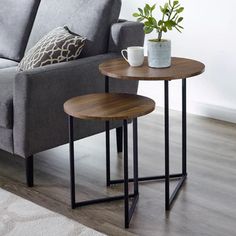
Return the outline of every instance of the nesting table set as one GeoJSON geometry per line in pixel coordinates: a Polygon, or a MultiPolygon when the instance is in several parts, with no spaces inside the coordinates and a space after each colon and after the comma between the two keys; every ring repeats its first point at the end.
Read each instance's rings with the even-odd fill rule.
{"type": "Polygon", "coordinates": [[[73,98],[67,101],[64,105],[64,109],[69,117],[69,132],[70,154],[71,192],[71,207],[74,208],[81,206],[110,201],[124,199],[124,211],[125,227],[128,228],[138,199],[139,193],[138,182],[152,180],[165,180],[165,209],[169,211],[187,176],[187,129],[186,96],[186,80],[191,77],[196,76],[204,72],[205,66],[200,62],[194,60],[182,58],[172,58],[172,62],[171,67],[163,69],[156,69],[148,67],[146,58],[143,66],[139,67],[132,67],[123,59],[119,58],[106,61],[99,66],[99,70],[105,77],[105,93],[90,94],[73,98]],[[114,184],[124,183],[124,195],[104,198],[80,202],[76,202],[75,197],[75,182],[74,159],[74,145],[73,122],[74,118],[105,121],[106,127],[106,168],[107,186],[114,184]],[[164,97],[165,143],[165,175],[138,177],[138,133],[137,129],[138,123],[137,118],[152,112],[155,108],[155,102],[151,99],[143,96],[127,94],[113,93],[109,93],[109,77],[117,79],[126,80],[160,81],[164,81],[164,97]],[[182,79],[182,169],[181,173],[170,174],[169,159],[169,81],[178,79],[182,79]],[[124,137],[124,179],[110,180],[110,121],[119,120],[123,121],[124,137]],[[128,120],[133,120],[133,178],[129,178],[128,171],[128,120]],[[178,184],[171,195],[169,186],[172,179],[178,180],[178,184]],[[129,193],[129,182],[134,182],[134,190],[132,194],[129,193]],[[129,198],[133,200],[131,206],[129,206],[129,198]]]}

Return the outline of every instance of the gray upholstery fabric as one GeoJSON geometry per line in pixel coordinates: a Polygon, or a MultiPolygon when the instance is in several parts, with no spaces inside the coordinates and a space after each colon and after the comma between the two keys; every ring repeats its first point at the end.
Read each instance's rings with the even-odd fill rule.
{"type": "Polygon", "coordinates": [[[13,130],[11,129],[1,128],[0,126],[0,149],[4,150],[10,153],[13,153],[13,130]]]}
{"type": "MultiPolygon", "coordinates": [[[[14,98],[14,152],[23,157],[27,157],[35,153],[64,144],[68,142],[68,135],[67,118],[63,111],[63,105],[65,101],[71,97],[89,93],[100,92],[104,92],[104,86],[105,82],[104,77],[100,73],[98,69],[98,65],[107,59],[117,57],[117,54],[105,54],[63,63],[55,64],[19,73],[15,79],[14,98]]],[[[99,132],[104,131],[104,122],[82,121],[76,121],[75,130],[76,138],[83,138],[99,132]]],[[[121,92],[136,93],[138,83],[135,81],[124,81],[111,79],[110,84],[111,91],[121,92]]]]}
{"type": "Polygon", "coordinates": [[[0,72],[0,127],[8,128],[12,128],[13,118],[13,84],[15,76],[17,72],[16,69],[18,67],[10,67],[12,68],[1,69],[0,72]]]}
{"type": "Polygon", "coordinates": [[[10,60],[2,58],[0,58],[0,69],[11,67],[17,66],[19,64],[17,62],[10,60]]]}
{"type": "Polygon", "coordinates": [[[109,43],[109,51],[112,52],[119,52],[123,49],[125,49],[130,46],[143,46],[144,42],[144,37],[143,24],[138,22],[133,22],[122,20],[119,21],[119,22],[112,25],[109,43]]]}
{"type": "Polygon", "coordinates": [[[28,42],[27,49],[28,50],[36,44],[39,39],[40,39],[50,31],[55,28],[59,26],[67,25],[71,31],[76,33],[87,38],[87,41],[81,55],[82,57],[95,55],[100,54],[107,52],[108,41],[110,29],[111,24],[117,22],[120,10],[121,4],[121,0],[72,0],[68,1],[62,0],[41,0],[39,8],[31,34],[28,42]]]}
{"type": "Polygon", "coordinates": [[[41,0],[0,0],[0,31],[1,29],[0,38],[0,57],[2,57],[18,61],[23,57],[24,52],[28,39],[33,23],[39,2],[41,0]]]}

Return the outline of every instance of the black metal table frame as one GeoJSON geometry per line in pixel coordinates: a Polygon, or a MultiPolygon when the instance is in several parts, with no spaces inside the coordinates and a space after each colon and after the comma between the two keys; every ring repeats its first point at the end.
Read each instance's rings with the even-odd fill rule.
{"type": "MultiPolygon", "coordinates": [[[[138,155],[137,122],[137,118],[133,118],[133,168],[134,176],[133,180],[134,184],[134,190],[133,194],[129,194],[129,185],[128,162],[128,121],[123,119],[124,139],[124,180],[122,181],[124,184],[124,195],[115,196],[96,199],[86,201],[76,202],[75,191],[75,179],[74,156],[74,127],[73,123],[74,118],[71,116],[68,117],[69,127],[69,142],[70,164],[70,178],[71,200],[71,208],[74,209],[78,207],[94,204],[107,202],[124,199],[124,210],[125,228],[129,228],[129,224],[136,206],[139,197],[138,178],[138,155]],[[130,207],[129,206],[129,198],[134,198],[130,207]]],[[[106,121],[106,167],[110,162],[110,136],[109,121],[106,121]]],[[[110,168],[106,168],[106,177],[110,176],[110,168]]]]}
{"type": "MultiPolygon", "coordinates": [[[[152,176],[144,177],[139,177],[137,181],[142,181],[165,180],[165,207],[166,211],[170,210],[175,200],[185,181],[187,177],[187,119],[186,98],[186,78],[182,80],[182,173],[170,174],[170,164],[169,158],[170,154],[169,151],[170,147],[169,146],[170,141],[169,140],[169,81],[167,80],[164,81],[164,120],[165,120],[164,124],[165,128],[164,127],[165,139],[165,175],[152,176]],[[170,180],[179,180],[177,185],[170,195],[170,180]]],[[[112,184],[116,184],[123,183],[124,179],[111,180],[110,175],[110,159],[107,159],[107,186],[110,186],[112,184]]],[[[105,92],[109,93],[109,77],[105,75],[105,92]]],[[[109,122],[106,126],[106,133],[108,133],[109,127],[109,122]]],[[[109,145],[106,145],[107,152],[110,152],[109,145]]],[[[131,177],[128,182],[132,182],[135,180],[131,177]]]]}

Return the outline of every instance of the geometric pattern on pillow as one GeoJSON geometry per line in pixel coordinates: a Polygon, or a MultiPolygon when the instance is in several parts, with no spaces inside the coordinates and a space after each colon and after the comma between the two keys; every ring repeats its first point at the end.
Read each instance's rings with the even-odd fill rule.
{"type": "Polygon", "coordinates": [[[82,50],[85,43],[86,38],[71,32],[65,25],[64,27],[58,27],[51,31],[40,40],[27,52],[19,64],[17,68],[21,71],[32,69],[37,67],[41,67],[47,65],[74,60],[78,58],[82,50]]]}

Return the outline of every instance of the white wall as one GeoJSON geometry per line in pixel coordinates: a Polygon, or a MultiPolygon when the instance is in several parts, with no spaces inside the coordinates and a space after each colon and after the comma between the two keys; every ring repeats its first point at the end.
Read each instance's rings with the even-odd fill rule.
{"type": "MultiPolygon", "coordinates": [[[[172,40],[172,56],[186,57],[199,60],[206,65],[206,69],[205,74],[188,79],[188,111],[193,113],[229,121],[236,123],[236,33],[235,18],[236,0],[215,1],[211,0],[179,0],[185,8],[183,27],[185,28],[182,35],[175,31],[168,33],[163,36],[172,40]]],[[[163,82],[141,82],[140,85],[139,93],[154,98],[159,106],[163,106],[163,82]]],[[[151,4],[156,2],[163,3],[163,0],[123,0],[123,4],[120,18],[135,20],[131,14],[136,11],[137,7],[143,7],[146,2],[151,4]]],[[[181,108],[181,81],[171,82],[171,108],[178,110],[181,108]]],[[[153,34],[145,38],[156,37],[153,34]]]]}

